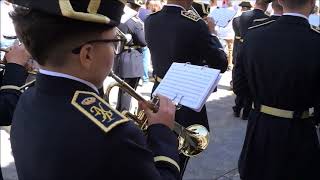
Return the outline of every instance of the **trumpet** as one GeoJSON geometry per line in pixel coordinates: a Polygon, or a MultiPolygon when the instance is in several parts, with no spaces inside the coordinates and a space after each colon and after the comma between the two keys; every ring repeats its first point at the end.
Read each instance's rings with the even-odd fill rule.
{"type": "MultiPolygon", "coordinates": [[[[173,131],[177,134],[178,138],[179,145],[178,149],[180,153],[182,153],[186,156],[191,157],[195,156],[199,154],[208,147],[209,141],[209,131],[203,126],[198,124],[192,125],[186,128],[174,121],[174,126],[173,131]]],[[[109,103],[110,92],[114,87],[118,87],[123,90],[131,96],[137,100],[146,103],[148,108],[150,108],[153,112],[157,112],[159,109],[159,98],[156,97],[149,101],[146,100],[125,82],[120,78],[112,72],[108,75],[113,78],[116,82],[109,85],[104,95],[104,99],[109,103]]],[[[128,118],[133,120],[139,127],[143,132],[148,128],[147,123],[148,119],[146,115],[143,110],[137,111],[137,115],[131,113],[127,111],[123,111],[122,114],[128,118]]]]}
{"type": "MultiPolygon", "coordinates": [[[[33,69],[28,71],[28,74],[31,75],[36,75],[38,73],[38,69],[37,71],[34,67],[33,69]]],[[[6,65],[7,64],[3,61],[0,61],[0,69],[5,69],[6,65]]],[[[8,49],[4,48],[0,48],[0,51],[4,51],[3,52],[7,53],[10,51],[8,49]]]]}

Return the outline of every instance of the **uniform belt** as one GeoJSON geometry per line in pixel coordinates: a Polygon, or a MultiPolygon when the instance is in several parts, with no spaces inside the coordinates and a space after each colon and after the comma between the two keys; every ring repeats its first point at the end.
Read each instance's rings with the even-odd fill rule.
{"type": "Polygon", "coordinates": [[[312,117],[313,115],[314,108],[309,108],[309,110],[303,111],[299,113],[295,111],[292,111],[280,109],[264,105],[260,105],[260,108],[253,105],[253,109],[259,109],[260,112],[266,114],[278,117],[290,119],[298,118],[299,119],[306,119],[312,117]]]}
{"type": "Polygon", "coordinates": [[[155,75],[154,78],[155,76],[155,81],[159,83],[162,81],[162,78],[159,77],[155,75]]]}

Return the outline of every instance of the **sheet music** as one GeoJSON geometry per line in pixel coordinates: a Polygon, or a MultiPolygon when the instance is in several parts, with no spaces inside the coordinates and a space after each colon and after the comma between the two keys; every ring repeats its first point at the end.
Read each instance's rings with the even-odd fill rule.
{"type": "Polygon", "coordinates": [[[128,21],[129,19],[138,14],[138,12],[126,6],[124,8],[124,13],[121,18],[121,23],[124,23],[128,21]]]}
{"type": "Polygon", "coordinates": [[[215,8],[209,15],[209,17],[213,18],[213,19],[217,26],[222,27],[226,27],[232,20],[236,14],[237,12],[233,10],[226,8],[215,8]]]}
{"type": "Polygon", "coordinates": [[[157,88],[152,95],[161,94],[173,100],[176,103],[186,106],[198,112],[201,110],[210,94],[217,86],[220,79],[220,70],[218,70],[206,67],[187,64],[181,63],[173,63],[163,79],[157,88]]]}

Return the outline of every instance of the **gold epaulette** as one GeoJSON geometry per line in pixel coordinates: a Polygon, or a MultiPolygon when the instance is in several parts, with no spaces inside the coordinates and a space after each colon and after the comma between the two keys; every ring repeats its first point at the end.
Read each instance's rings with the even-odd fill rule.
{"type": "Polygon", "coordinates": [[[264,23],[259,24],[254,26],[249,27],[248,29],[253,29],[259,27],[264,26],[276,21],[277,20],[272,20],[268,21],[264,23]]]}
{"type": "Polygon", "coordinates": [[[320,34],[320,27],[312,25],[310,25],[310,28],[314,31],[320,34]]]}
{"type": "Polygon", "coordinates": [[[108,132],[118,125],[130,121],[126,117],[116,110],[114,109],[106,102],[100,97],[95,93],[91,92],[81,91],[76,91],[71,102],[72,105],[87,117],[94,123],[99,127],[106,133],[108,132]]]}
{"type": "Polygon", "coordinates": [[[189,10],[190,11],[181,11],[181,14],[182,16],[192,20],[193,21],[197,22],[198,21],[202,18],[198,16],[200,15],[198,15],[194,12],[189,10]]]}
{"type": "Polygon", "coordinates": [[[267,20],[269,18],[262,18],[258,19],[254,19],[253,22],[261,22],[267,20]]]}

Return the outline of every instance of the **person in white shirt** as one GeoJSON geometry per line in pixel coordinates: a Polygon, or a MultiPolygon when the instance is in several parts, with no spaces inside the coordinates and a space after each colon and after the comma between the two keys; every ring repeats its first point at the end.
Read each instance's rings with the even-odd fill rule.
{"type": "MultiPolygon", "coordinates": [[[[217,34],[219,38],[225,40],[227,44],[228,66],[228,70],[231,70],[232,68],[232,53],[234,38],[235,34],[232,25],[232,18],[225,27],[221,27],[217,26],[217,34]]],[[[231,0],[224,0],[222,3],[222,7],[218,8],[221,9],[226,9],[229,11],[235,12],[234,13],[235,16],[236,14],[236,12],[233,7],[232,4],[231,0]]],[[[230,14],[232,14],[231,12],[230,14]]]]}
{"type": "Polygon", "coordinates": [[[309,23],[314,26],[320,27],[320,18],[318,5],[317,7],[316,5],[312,13],[309,17],[309,23]]]}

